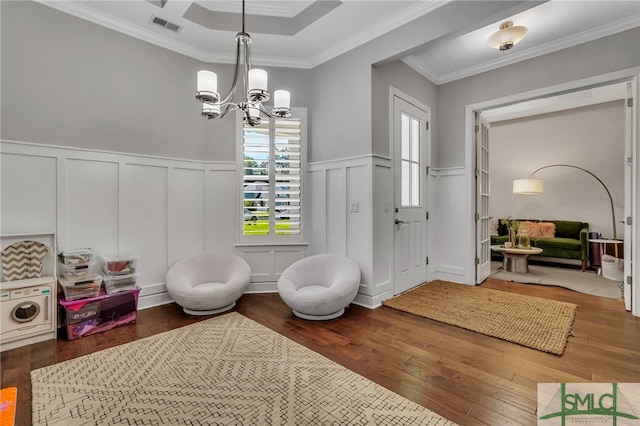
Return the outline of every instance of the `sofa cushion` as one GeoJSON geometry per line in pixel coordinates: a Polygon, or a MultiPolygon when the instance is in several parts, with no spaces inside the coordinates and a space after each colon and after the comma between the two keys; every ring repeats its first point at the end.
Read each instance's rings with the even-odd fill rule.
{"type": "Polygon", "coordinates": [[[582,222],[570,221],[553,221],[556,226],[556,237],[565,238],[570,238],[579,239],[581,230],[589,225],[582,222]]]}
{"type": "Polygon", "coordinates": [[[557,238],[548,238],[532,239],[532,240],[536,247],[543,248],[556,248],[574,250],[581,250],[580,240],[573,239],[567,238],[557,238]]]}
{"type": "Polygon", "coordinates": [[[555,224],[551,222],[538,222],[524,221],[520,223],[518,232],[527,231],[530,238],[551,238],[555,237],[555,224]]]}

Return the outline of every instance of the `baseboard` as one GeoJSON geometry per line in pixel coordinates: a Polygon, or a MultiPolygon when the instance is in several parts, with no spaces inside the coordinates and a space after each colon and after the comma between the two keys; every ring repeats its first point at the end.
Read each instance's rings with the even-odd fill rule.
{"type": "Polygon", "coordinates": [[[138,302],[138,310],[141,310],[163,305],[173,303],[173,300],[169,297],[168,293],[164,292],[165,293],[158,293],[144,296],[140,296],[138,302]]]}
{"type": "Polygon", "coordinates": [[[273,293],[277,293],[277,282],[251,282],[245,294],[273,293]]]}
{"type": "Polygon", "coordinates": [[[393,293],[389,290],[379,294],[375,296],[370,296],[358,293],[352,303],[356,305],[371,309],[374,309],[382,305],[382,301],[393,297],[393,293]]]}

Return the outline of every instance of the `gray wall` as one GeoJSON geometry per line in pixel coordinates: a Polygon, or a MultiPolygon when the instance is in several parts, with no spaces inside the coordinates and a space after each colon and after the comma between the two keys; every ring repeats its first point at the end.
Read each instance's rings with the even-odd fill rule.
{"type": "Polygon", "coordinates": [[[464,131],[464,110],[466,105],[472,104],[582,79],[624,69],[640,66],[640,27],[620,33],[558,51],[539,57],[439,86],[438,95],[438,103],[436,120],[438,124],[437,145],[434,151],[434,165],[441,168],[460,166],[464,166],[464,131]]]}
{"type": "MultiPolygon", "coordinates": [[[[220,88],[230,85],[232,68],[228,65],[207,66],[198,61],[68,15],[34,2],[2,2],[2,139],[180,158],[223,161],[235,159],[235,133],[231,120],[205,120],[199,116],[200,105],[193,99],[196,70],[203,68],[215,69],[219,74],[220,88]]],[[[292,93],[292,106],[309,107],[309,162],[377,153],[386,150],[380,140],[372,138],[372,97],[371,64],[390,63],[414,49],[465,27],[477,27],[531,6],[534,2],[510,1],[452,2],[312,70],[272,69],[270,76],[270,89],[288,86],[292,93]],[[455,27],[444,23],[456,16],[455,27]]]]}
{"type": "MultiPolygon", "coordinates": [[[[389,108],[390,104],[389,95],[391,85],[418,100],[433,109],[437,103],[437,86],[402,62],[397,61],[387,65],[372,67],[372,150],[373,154],[387,157],[391,157],[389,135],[390,126],[389,119],[390,115],[389,108]]],[[[432,134],[436,133],[433,123],[431,127],[432,134]]]]}
{"type": "Polygon", "coordinates": [[[310,131],[312,143],[309,153],[309,161],[314,162],[371,154],[379,149],[373,147],[372,134],[372,80],[371,65],[375,64],[380,65],[392,63],[416,49],[442,37],[446,37],[464,28],[478,28],[527,8],[535,6],[539,2],[527,1],[454,1],[446,4],[428,14],[389,32],[371,41],[313,69],[312,80],[314,87],[309,107],[313,110],[313,125],[310,131]]]}
{"type": "MultiPolygon", "coordinates": [[[[223,161],[235,159],[235,129],[232,117],[221,120],[206,120],[200,116],[201,105],[194,99],[196,71],[205,68],[217,71],[222,93],[229,89],[232,79],[233,65],[207,64],[74,17],[34,2],[11,2],[1,2],[2,98],[1,113],[2,139],[176,158],[223,161]]],[[[303,106],[309,84],[310,71],[275,68],[270,74],[270,89],[287,86],[292,92],[292,105],[303,106]]]]}
{"type": "MultiPolygon", "coordinates": [[[[500,218],[508,217],[556,220],[575,220],[588,222],[592,231],[600,232],[605,237],[613,237],[610,203],[605,190],[593,177],[577,169],[557,167],[542,170],[534,176],[544,180],[544,194],[533,196],[513,195],[512,190],[512,180],[524,178],[540,167],[552,164],[570,164],[589,170],[601,179],[612,194],[617,219],[622,220],[624,212],[625,126],[625,103],[623,100],[517,119],[491,123],[490,140],[491,153],[490,166],[491,196],[490,215],[500,218]]],[[[623,226],[617,224],[618,238],[622,238],[623,226]]]]}

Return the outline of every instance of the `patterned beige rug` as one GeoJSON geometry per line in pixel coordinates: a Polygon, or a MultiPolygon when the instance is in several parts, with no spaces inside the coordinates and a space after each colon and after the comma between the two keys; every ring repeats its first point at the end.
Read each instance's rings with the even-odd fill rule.
{"type": "Polygon", "coordinates": [[[355,424],[414,425],[452,425],[455,424],[239,314],[230,313],[164,333],[31,372],[33,403],[33,424],[78,425],[110,424],[207,425],[346,425],[355,424]]]}
{"type": "Polygon", "coordinates": [[[539,350],[559,355],[563,354],[573,321],[577,305],[553,300],[511,293],[485,288],[436,280],[382,302],[385,306],[467,329],[539,350]]]}

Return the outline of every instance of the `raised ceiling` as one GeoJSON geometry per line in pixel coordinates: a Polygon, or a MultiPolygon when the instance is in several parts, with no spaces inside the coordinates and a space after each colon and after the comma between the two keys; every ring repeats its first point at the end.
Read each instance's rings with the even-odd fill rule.
{"type": "MultiPolygon", "coordinates": [[[[252,57],[254,65],[312,68],[447,4],[450,0],[401,1],[395,0],[301,0],[295,1],[247,0],[246,5],[246,31],[253,36],[252,57]]],[[[547,2],[530,2],[530,8],[508,18],[518,25],[528,26],[528,36],[511,50],[503,52],[488,48],[484,41],[505,19],[490,24],[482,28],[456,32],[425,45],[421,50],[403,58],[404,62],[438,85],[519,61],[640,26],[640,2],[607,0],[577,1],[552,0],[547,2]]],[[[235,58],[235,34],[241,30],[241,1],[134,0],[118,1],[57,1],[45,0],[40,3],[169,49],[205,62],[232,63],[235,58]]]]}

